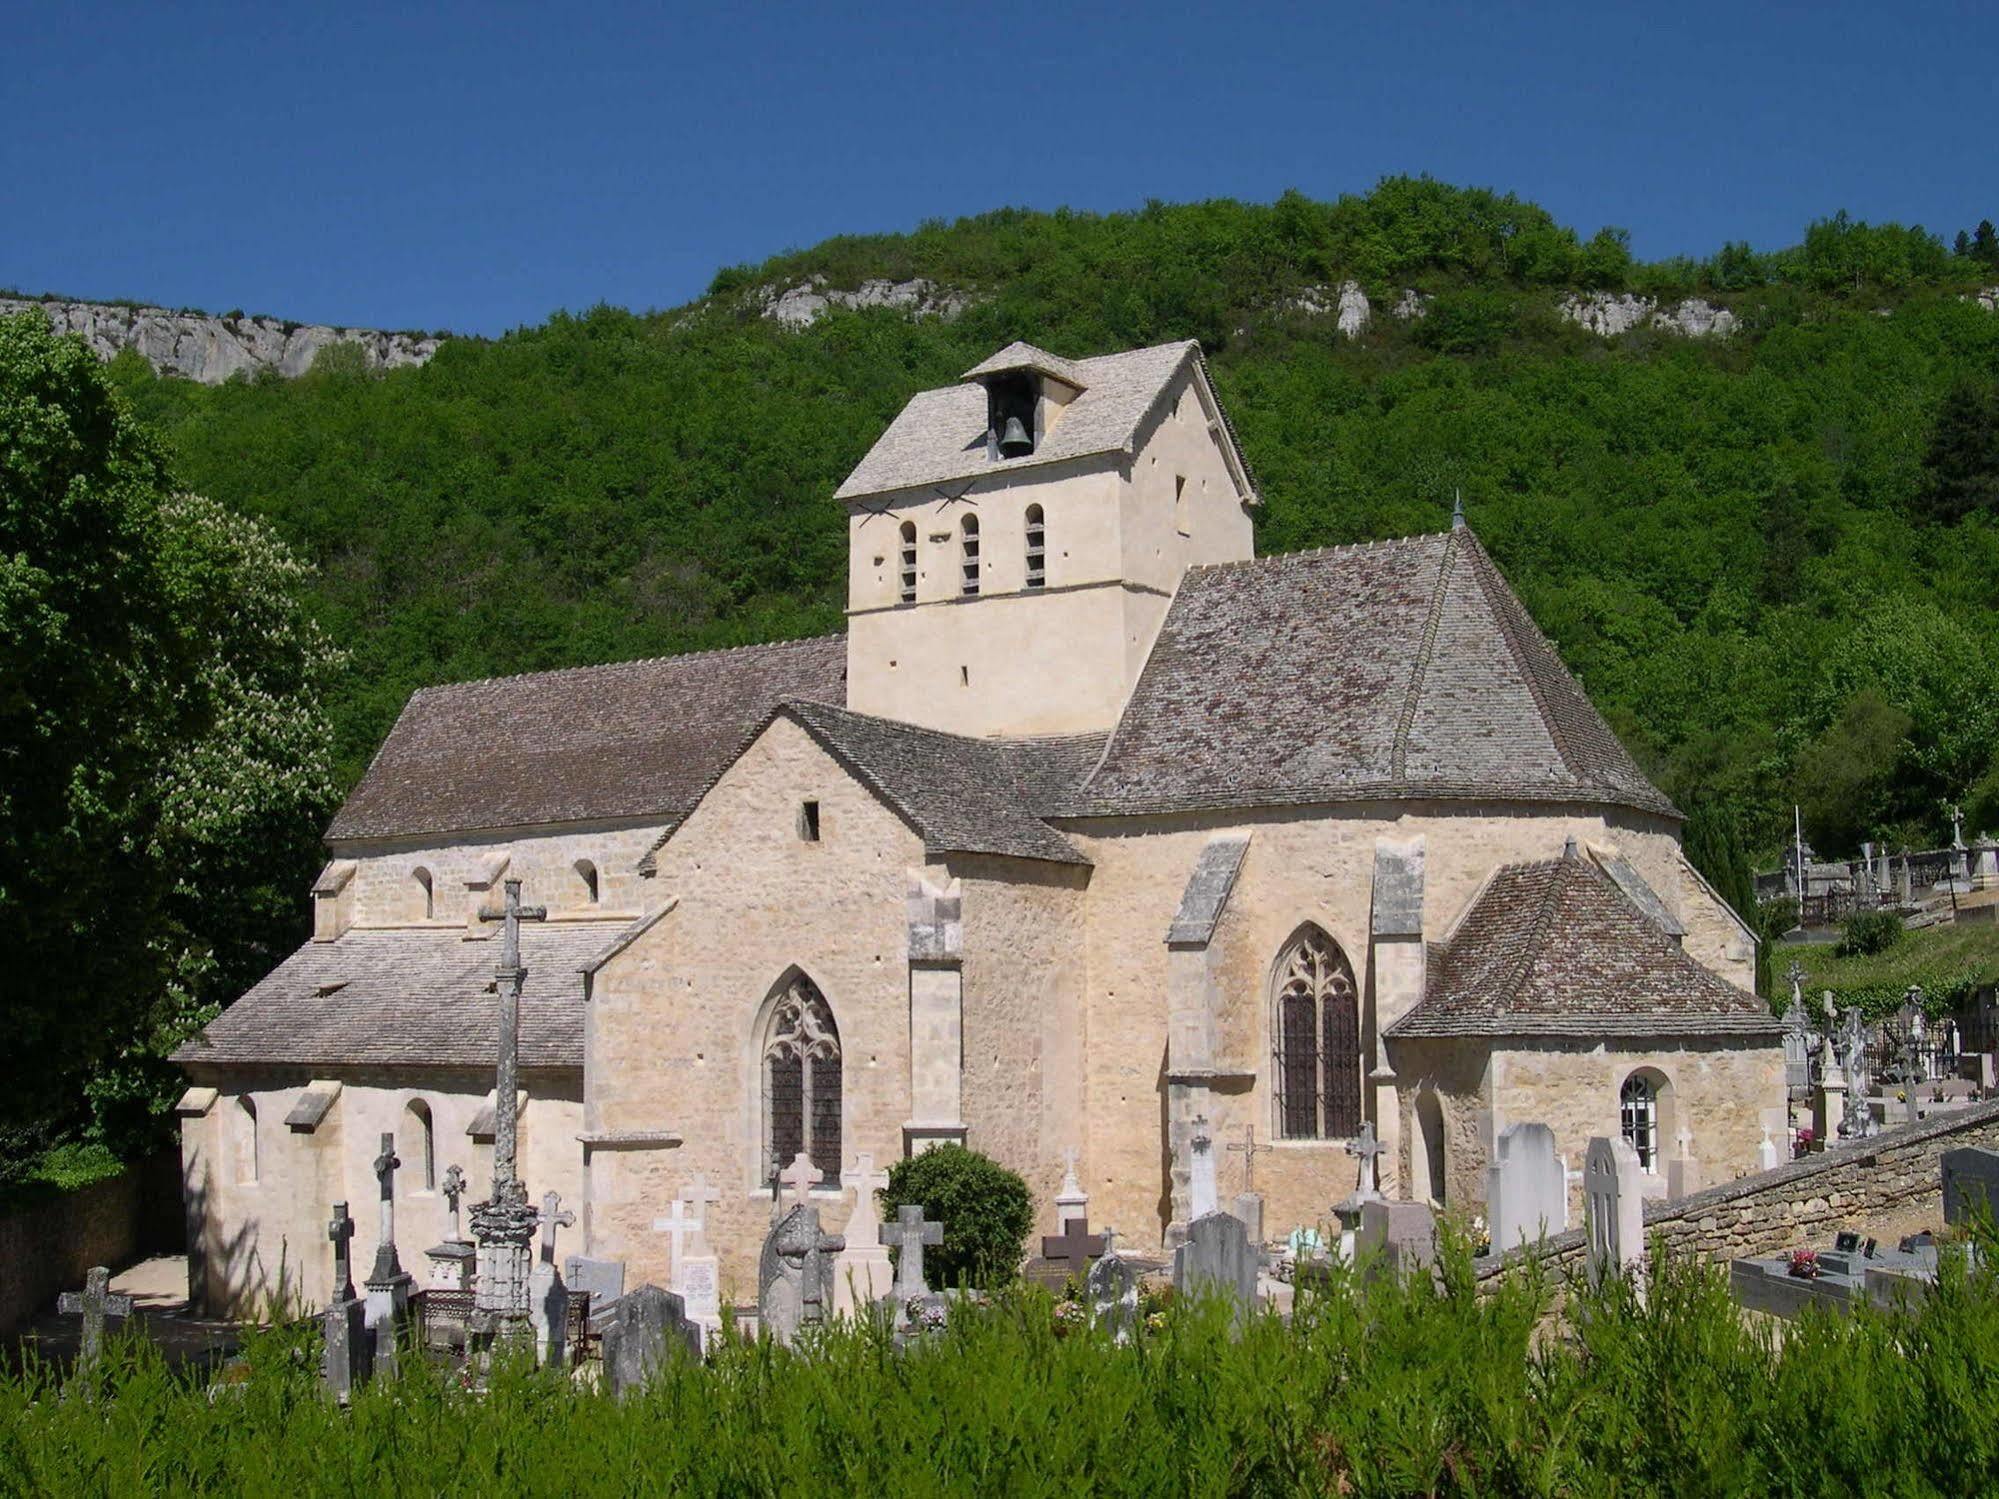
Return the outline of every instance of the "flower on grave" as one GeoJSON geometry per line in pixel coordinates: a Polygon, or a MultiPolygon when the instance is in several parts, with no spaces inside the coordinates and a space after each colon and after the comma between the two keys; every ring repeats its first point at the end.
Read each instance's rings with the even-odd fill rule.
{"type": "Polygon", "coordinates": [[[1053,1319],[1054,1331],[1058,1337],[1082,1328],[1087,1322],[1087,1312],[1079,1301],[1070,1299],[1059,1302],[1054,1308],[1053,1319]]]}
{"type": "Polygon", "coordinates": [[[1471,1217],[1468,1227],[1468,1234],[1474,1255],[1479,1256],[1490,1254],[1493,1246],[1489,1227],[1483,1215],[1476,1214],[1471,1217]]]}
{"type": "Polygon", "coordinates": [[[1164,1311],[1156,1311],[1147,1315],[1144,1320],[1146,1328],[1150,1331],[1158,1332],[1164,1328],[1166,1319],[1164,1311]]]}
{"type": "Polygon", "coordinates": [[[1790,1252],[1788,1272],[1793,1277],[1808,1279],[1819,1278],[1821,1271],[1817,1251],[1810,1249],[1797,1249],[1790,1252]]]}

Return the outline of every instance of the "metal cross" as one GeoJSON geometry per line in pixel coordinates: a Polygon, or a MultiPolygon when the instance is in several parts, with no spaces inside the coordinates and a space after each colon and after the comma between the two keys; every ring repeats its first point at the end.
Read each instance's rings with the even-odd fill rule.
{"type": "Polygon", "coordinates": [[[355,1299],[355,1290],[352,1282],[349,1243],[355,1232],[355,1224],[348,1212],[347,1202],[341,1201],[334,1204],[332,1217],[327,1226],[327,1237],[334,1245],[334,1301],[346,1301],[355,1299]]]}
{"type": "Polygon", "coordinates": [[[923,1248],[927,1245],[942,1245],[943,1225],[939,1222],[925,1221],[922,1205],[904,1204],[899,1209],[896,1223],[882,1225],[879,1230],[879,1241],[882,1245],[898,1250],[894,1295],[899,1299],[907,1299],[926,1294],[928,1289],[923,1267],[923,1248]]]}
{"type": "Polygon", "coordinates": [[[1224,1147],[1230,1152],[1244,1155],[1244,1193],[1254,1192],[1253,1168],[1255,1155],[1275,1149],[1270,1144],[1258,1145],[1255,1140],[1254,1129],[1253,1124],[1245,1126],[1245,1140],[1238,1144],[1231,1144],[1224,1147]]]}
{"type": "Polygon", "coordinates": [[[1062,1263],[1072,1267],[1072,1273],[1087,1268],[1088,1260],[1103,1255],[1107,1245],[1106,1235],[1094,1235],[1089,1232],[1086,1216],[1069,1219],[1060,1235],[1044,1236],[1042,1240],[1043,1259],[1053,1263],[1062,1263]]]}
{"type": "Polygon", "coordinates": [[[517,1091],[520,999],[525,976],[520,957],[519,922],[546,920],[546,907],[525,907],[520,904],[520,879],[504,880],[505,905],[499,910],[483,909],[478,914],[481,922],[502,922],[502,952],[496,975],[496,992],[499,1002],[495,1148],[493,1162],[493,1200],[498,1201],[520,1195],[515,1187],[518,1122],[517,1091]]]}
{"type": "Polygon", "coordinates": [[[465,1188],[465,1176],[459,1165],[453,1164],[447,1167],[441,1182],[441,1190],[448,1203],[450,1218],[450,1239],[457,1240],[461,1239],[460,1224],[460,1200],[465,1188]]]}
{"type": "Polygon", "coordinates": [[[86,1371],[94,1367],[100,1358],[106,1316],[128,1317],[133,1311],[133,1299],[129,1294],[109,1292],[109,1268],[95,1265],[87,1270],[85,1289],[81,1292],[63,1292],[58,1299],[58,1312],[67,1315],[81,1314],[82,1320],[77,1368],[86,1371]]]}
{"type": "Polygon", "coordinates": [[[544,1194],[540,1216],[541,1235],[540,1256],[542,1263],[552,1266],[554,1262],[556,1228],[573,1226],[577,1220],[573,1211],[559,1210],[560,1196],[556,1191],[550,1190],[544,1194]]]}
{"type": "Polygon", "coordinates": [[[1363,1120],[1358,1135],[1345,1144],[1346,1153],[1359,1158],[1360,1162],[1356,1190],[1357,1195],[1379,1194],[1377,1158],[1386,1150],[1376,1138],[1373,1121],[1363,1120]]]}

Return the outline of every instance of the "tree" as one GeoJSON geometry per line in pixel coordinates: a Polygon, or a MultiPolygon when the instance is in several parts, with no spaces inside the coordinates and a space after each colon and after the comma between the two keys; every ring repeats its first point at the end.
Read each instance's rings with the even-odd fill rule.
{"type": "Polygon", "coordinates": [[[1822,852],[1853,851],[1887,817],[1887,804],[1914,720],[1874,687],[1860,689],[1846,704],[1839,717],[1803,750],[1796,763],[1796,795],[1810,839],[1822,852]]]}
{"type": "Polygon", "coordinates": [[[1999,267],[1999,235],[1990,219],[1983,219],[1977,226],[1972,238],[1971,250],[1973,257],[1988,266],[1999,267]]]}
{"type": "Polygon", "coordinates": [[[1958,230],[1953,242],[1953,253],[1958,259],[1970,259],[1973,253],[1972,244],[1969,234],[1963,230],[1958,230]]]}
{"type": "Polygon", "coordinates": [[[299,916],[277,920],[272,881],[295,900],[301,860],[332,798],[321,693],[336,660],[297,602],[298,566],[264,528],[176,490],[161,448],[133,416],[81,339],[55,337],[38,311],[0,320],[0,764],[0,945],[10,964],[0,1012],[10,1042],[0,1063],[0,1145],[14,1161],[82,1118],[86,1082],[123,1056],[164,1054],[213,1000],[214,984],[253,970],[299,916]]]}
{"type": "Polygon", "coordinates": [[[1967,377],[1952,385],[1939,404],[1932,433],[1923,461],[1926,480],[1920,503],[1921,512],[1934,522],[1953,523],[1974,512],[1999,513],[1999,383],[1967,377]]]}
{"type": "MultiPolygon", "coordinates": [[[[1731,908],[1754,929],[1758,923],[1752,867],[1741,838],[1739,822],[1732,809],[1710,799],[1693,804],[1682,832],[1682,850],[1686,858],[1731,908]]],[[[1768,942],[1759,940],[1755,970],[1756,992],[1769,995],[1771,968],[1768,942]]]]}

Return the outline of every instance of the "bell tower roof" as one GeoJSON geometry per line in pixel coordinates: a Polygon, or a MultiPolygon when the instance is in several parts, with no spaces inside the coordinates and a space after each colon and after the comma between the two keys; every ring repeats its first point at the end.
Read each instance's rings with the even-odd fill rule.
{"type": "Polygon", "coordinates": [[[1088,389],[1088,383],[1077,364],[1047,352],[1023,341],[1017,341],[964,372],[960,379],[967,382],[980,382],[993,376],[1011,373],[1028,373],[1054,378],[1080,392],[1088,389]]]}

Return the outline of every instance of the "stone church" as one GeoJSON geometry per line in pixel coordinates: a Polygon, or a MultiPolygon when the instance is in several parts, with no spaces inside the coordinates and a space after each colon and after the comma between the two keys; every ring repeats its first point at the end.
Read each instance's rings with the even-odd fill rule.
{"type": "Polygon", "coordinates": [[[1680,853],[1680,815],[1626,754],[1463,521],[1440,534],[1257,559],[1254,479],[1193,342],[1073,361],[1018,343],[909,403],[830,500],[846,512],[850,563],[845,635],[429,688],[416,693],[329,829],[311,939],[177,1054],[191,1083],[180,1107],[196,1289],[211,1308],[246,1307],[284,1277],[312,1302],[326,1299],[328,1205],[350,1201],[368,1241],[380,1133],[398,1138],[397,1223],[406,1263],[446,1232],[443,1173],[456,1163],[484,1197],[493,1154],[496,927],[479,916],[511,878],[548,917],[522,928],[521,1176],[577,1213],[557,1249],[626,1261],[632,1282],[668,1279],[666,1240],[652,1226],[684,1184],[702,1178],[726,1296],[750,1302],[776,1167],[809,1156],[830,1231],[845,1221],[842,1169],[960,1140],[1026,1177],[1047,1230],[1071,1151],[1095,1222],[1142,1246],[1170,1243],[1187,1219],[1193,1138],[1212,1140],[1225,1200],[1252,1171],[1270,1236],[1323,1221],[1357,1181],[1349,1141],[1372,1120],[1388,1193],[1476,1208],[1493,1143],[1510,1122],[1546,1121],[1572,1165],[1591,1135],[1623,1131],[1660,1192],[1671,1160],[1718,1181],[1751,1169],[1786,1096],[1778,1028],[1750,986],[1754,937],[1680,853]]]}

